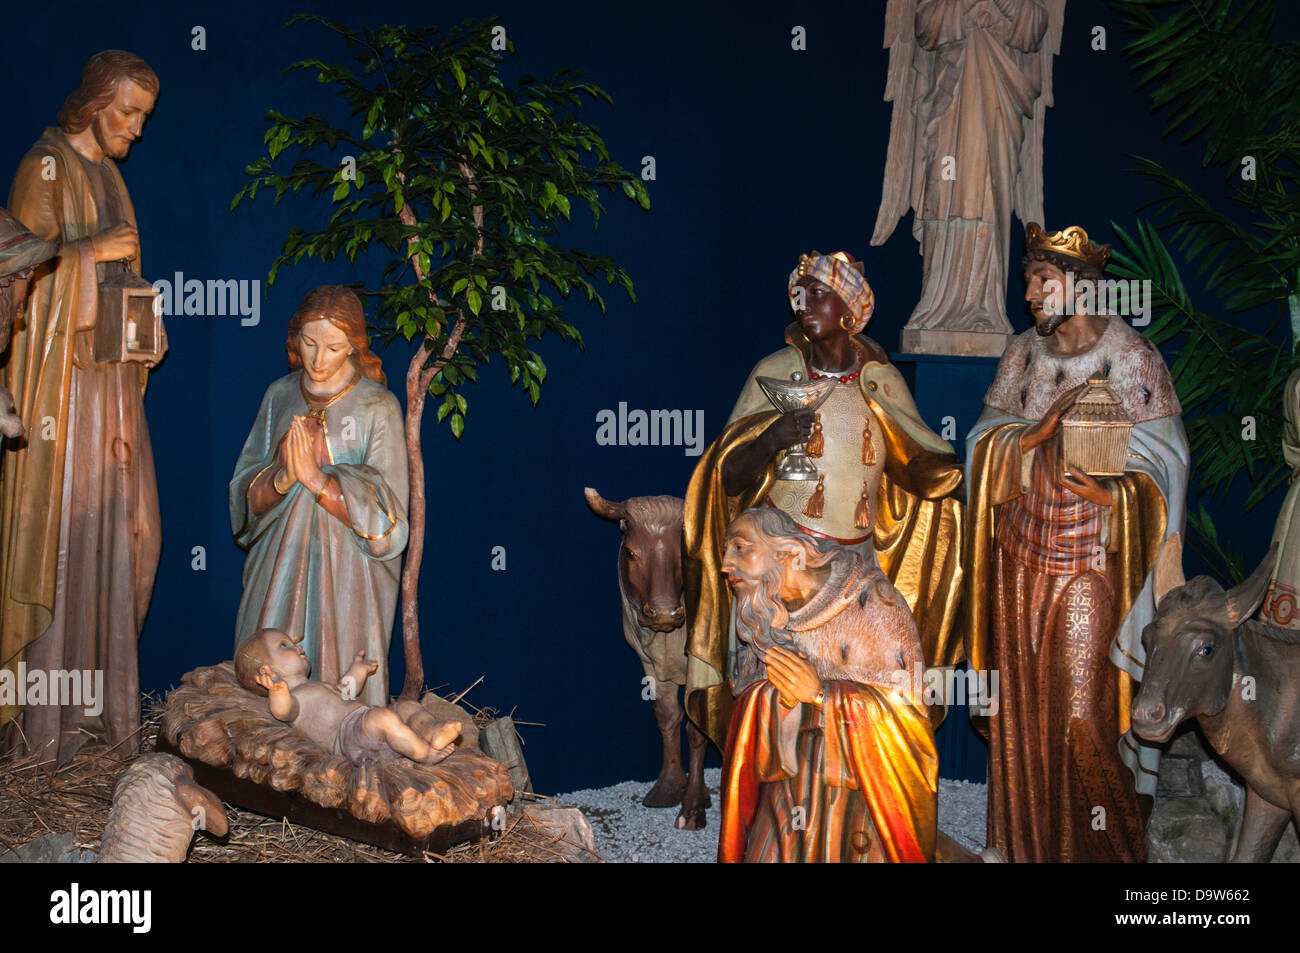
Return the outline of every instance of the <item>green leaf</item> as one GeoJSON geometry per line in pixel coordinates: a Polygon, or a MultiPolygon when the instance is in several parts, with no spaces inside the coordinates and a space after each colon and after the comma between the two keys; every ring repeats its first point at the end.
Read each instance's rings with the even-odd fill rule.
{"type": "MultiPolygon", "coordinates": [[[[379,284],[357,290],[376,316],[371,332],[384,344],[401,336],[416,344],[426,362],[435,356],[423,340],[428,335],[445,346],[453,314],[467,316],[460,349],[428,386],[441,422],[452,416],[459,440],[468,404],[455,390],[499,353],[535,405],[548,369],[524,344],[549,332],[582,346],[580,331],[565,320],[564,302],[574,287],[604,308],[589,279],[602,273],[632,294],[631,281],[610,259],[584,250],[550,245],[559,218],[571,221],[574,203],[586,203],[596,224],[604,212],[598,193],[619,191],[646,208],[648,194],[635,175],[615,164],[598,130],[580,118],[589,99],[611,102],[607,93],[566,69],[543,81],[522,74],[508,58],[486,48],[489,19],[446,28],[386,26],[357,30],[310,15],[291,20],[330,30],[343,39],[351,55],[346,65],[307,58],[289,69],[307,69],[321,84],[311,112],[294,117],[266,110],[262,154],[244,167],[247,179],[231,200],[232,210],[266,189],[277,203],[290,193],[329,208],[327,215],[305,211],[303,220],[319,224],[291,229],[268,271],[268,288],[282,266],[314,261],[357,260],[383,247],[379,284]],[[484,308],[492,284],[510,282],[509,309],[490,313],[484,308]],[[336,149],[357,159],[355,178],[340,180],[336,149]],[[472,224],[475,207],[484,210],[483,225],[472,224]]],[[[1300,214],[1276,215],[1275,243],[1300,214]]],[[[1233,292],[1249,301],[1257,286],[1243,283],[1233,292]]]]}
{"type": "Polygon", "coordinates": [[[460,412],[452,415],[450,426],[454,437],[458,440],[462,437],[464,426],[464,420],[460,412]]]}

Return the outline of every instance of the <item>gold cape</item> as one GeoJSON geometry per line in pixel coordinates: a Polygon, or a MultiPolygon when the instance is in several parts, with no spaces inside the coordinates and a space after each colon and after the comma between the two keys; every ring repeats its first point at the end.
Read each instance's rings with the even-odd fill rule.
{"type": "MultiPolygon", "coordinates": [[[[87,366],[93,361],[93,324],[98,308],[98,281],[90,240],[99,230],[93,189],[73,148],[60,128],[50,127],[22,159],[9,196],[8,210],[40,238],[60,244],[60,257],[36,267],[21,324],[17,321],[2,382],[13,394],[18,415],[29,430],[24,449],[4,451],[0,495],[0,665],[15,671],[28,646],[44,633],[53,619],[72,365],[87,366]],[[53,421],[53,439],[42,439],[46,419],[53,421]]],[[[108,158],[103,161],[117,194],[124,221],[136,225],[133,207],[117,166],[108,158]]],[[[0,725],[18,716],[20,708],[0,705],[0,725]]],[[[129,266],[139,275],[141,266],[139,256],[129,266]]],[[[142,390],[148,373],[142,364],[140,372],[142,390]]]]}
{"type": "MultiPolygon", "coordinates": [[[[922,420],[904,380],[877,344],[858,336],[868,355],[858,381],[863,396],[885,435],[886,461],[874,507],[874,543],[880,566],[906,600],[915,617],[927,665],[955,665],[963,659],[963,645],[953,631],[962,589],[962,468],[950,445],[931,431],[922,420]]],[[[808,375],[806,339],[796,323],[786,331],[787,347],[759,363],[749,377],[736,408],[739,415],[704,453],[691,478],[684,510],[684,581],[688,628],[687,716],[722,750],[735,700],[725,674],[731,638],[731,594],[721,573],[726,527],[737,514],[762,502],[773,480],[774,462],[751,491],[728,498],[722,484],[722,469],[730,454],[762,433],[778,416],[754,383],[757,376],[788,378],[795,371],[808,375]],[[746,414],[750,407],[768,407],[746,414]]]]}
{"type": "MultiPolygon", "coordinates": [[[[971,670],[988,671],[992,666],[991,636],[992,588],[997,506],[1020,494],[1020,438],[1028,424],[1010,421],[990,428],[975,441],[968,465],[969,493],[965,588],[965,658],[971,670]]],[[[1110,516],[1110,544],[1107,559],[1116,561],[1115,622],[1117,627],[1128,615],[1151,570],[1165,535],[1167,512],[1165,501],[1152,479],[1144,473],[1130,472],[1110,481],[1117,497],[1110,516]]],[[[1119,682],[1119,734],[1129,731],[1132,676],[1118,668],[1114,669],[1119,682]]],[[[987,720],[973,715],[972,721],[987,738],[987,720]]]]}

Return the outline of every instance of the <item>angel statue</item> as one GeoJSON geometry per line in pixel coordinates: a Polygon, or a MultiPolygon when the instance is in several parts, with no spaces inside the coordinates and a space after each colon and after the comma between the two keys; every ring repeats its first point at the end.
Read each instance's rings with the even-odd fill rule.
{"type": "Polygon", "coordinates": [[[888,0],[885,43],[891,54],[885,100],[894,102],[881,203],[871,245],[883,245],[909,208],[914,212],[913,233],[923,255],[923,288],[918,302],[901,336],[901,350],[908,352],[1000,356],[1013,333],[1005,305],[1011,211],[1023,222],[1043,220],[1042,147],[1045,110],[1052,103],[1051,68],[1062,34],[1065,0],[888,0]]]}

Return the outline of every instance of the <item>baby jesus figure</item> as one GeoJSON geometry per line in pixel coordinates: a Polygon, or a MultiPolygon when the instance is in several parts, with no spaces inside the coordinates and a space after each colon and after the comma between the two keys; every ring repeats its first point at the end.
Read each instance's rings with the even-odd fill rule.
{"type": "Polygon", "coordinates": [[[234,659],[238,681],[251,691],[267,695],[272,716],[294,727],[322,747],[357,763],[364,759],[391,760],[403,757],[426,764],[438,763],[453,752],[462,727],[459,721],[439,722],[415,701],[400,700],[387,707],[371,707],[356,700],[367,678],[377,670],[378,664],[358,651],[349,669],[335,686],[309,679],[312,664],[299,644],[278,629],[261,629],[241,644],[234,659]]]}

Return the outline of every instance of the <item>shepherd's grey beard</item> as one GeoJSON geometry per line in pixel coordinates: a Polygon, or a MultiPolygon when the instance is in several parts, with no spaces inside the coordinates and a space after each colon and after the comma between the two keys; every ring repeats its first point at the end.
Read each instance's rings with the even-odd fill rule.
{"type": "Polygon", "coordinates": [[[737,599],[736,623],[737,638],[742,644],[738,647],[735,686],[738,693],[751,683],[767,677],[762,657],[772,646],[794,649],[793,644],[784,628],[773,629],[773,619],[779,619],[783,622],[788,619],[788,612],[779,597],[782,576],[781,569],[777,566],[756,579],[743,573],[732,571],[734,576],[756,584],[753,590],[737,599]]]}

